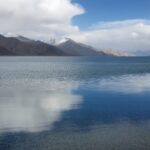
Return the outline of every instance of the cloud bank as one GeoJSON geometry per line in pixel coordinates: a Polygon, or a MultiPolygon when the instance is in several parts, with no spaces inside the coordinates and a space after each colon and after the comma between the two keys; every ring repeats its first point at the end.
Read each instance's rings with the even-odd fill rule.
{"type": "Polygon", "coordinates": [[[43,40],[49,42],[51,38],[55,38],[59,41],[66,37],[68,37],[80,42],[91,45],[98,49],[104,48],[106,49],[111,48],[117,50],[121,50],[136,54],[146,55],[150,54],[150,20],[138,19],[124,20],[120,21],[102,22],[96,23],[90,27],[85,31],[81,31],[78,25],[73,25],[72,21],[75,16],[81,15],[85,13],[85,9],[81,6],[79,4],[75,3],[71,0],[4,0],[6,1],[0,0],[0,22],[1,26],[0,31],[2,34],[13,35],[21,35],[36,39],[43,40]]]}
{"type": "Polygon", "coordinates": [[[1,27],[0,29],[2,33],[11,35],[12,34],[19,34],[33,38],[46,40],[52,36],[64,35],[65,34],[77,32],[79,30],[77,26],[73,25],[72,24],[72,18],[77,15],[84,13],[84,9],[78,4],[72,3],[71,0],[4,0],[6,1],[0,0],[0,21],[1,27]]]}
{"type": "Polygon", "coordinates": [[[72,38],[81,42],[87,43],[100,49],[103,48],[110,48],[118,50],[128,51],[129,53],[140,54],[150,54],[150,21],[148,20],[142,20],[139,19],[135,20],[125,20],[121,21],[105,22],[101,22],[97,24],[92,26],[89,30],[90,31],[82,32],[79,34],[73,35],[72,38]]]}

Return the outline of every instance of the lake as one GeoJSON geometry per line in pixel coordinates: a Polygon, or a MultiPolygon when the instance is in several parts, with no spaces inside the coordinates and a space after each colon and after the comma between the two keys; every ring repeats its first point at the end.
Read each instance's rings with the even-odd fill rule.
{"type": "Polygon", "coordinates": [[[150,57],[129,57],[124,58],[102,57],[0,57],[0,150],[87,150],[150,150],[150,57]]]}

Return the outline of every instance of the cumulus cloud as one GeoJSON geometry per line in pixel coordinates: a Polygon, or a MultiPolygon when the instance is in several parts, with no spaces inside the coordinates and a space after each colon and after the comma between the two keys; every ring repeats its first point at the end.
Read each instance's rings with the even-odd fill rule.
{"type": "Polygon", "coordinates": [[[140,52],[144,54],[145,51],[147,55],[148,51],[150,54],[150,21],[148,20],[143,20],[138,19],[134,20],[125,20],[121,21],[105,22],[100,22],[97,24],[92,26],[88,31],[75,34],[70,37],[81,42],[83,42],[91,45],[99,49],[104,48],[110,48],[118,50],[128,51],[130,53],[138,53],[140,52]]]}
{"type": "Polygon", "coordinates": [[[79,31],[78,26],[76,26],[72,25],[72,18],[77,15],[84,13],[84,9],[78,4],[74,3],[73,4],[71,0],[4,0],[6,1],[0,0],[0,21],[1,27],[0,29],[2,33],[6,34],[21,34],[26,36],[33,37],[39,39],[46,39],[50,37],[51,36],[59,35],[63,35],[67,33],[73,33],[79,31]]]}

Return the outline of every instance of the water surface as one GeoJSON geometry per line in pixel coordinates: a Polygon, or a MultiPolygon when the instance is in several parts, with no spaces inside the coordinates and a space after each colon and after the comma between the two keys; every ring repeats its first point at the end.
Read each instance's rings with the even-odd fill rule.
{"type": "Polygon", "coordinates": [[[150,61],[149,57],[127,58],[95,57],[1,57],[0,60],[0,149],[5,150],[24,150],[28,149],[45,150],[89,150],[93,149],[98,150],[127,150],[150,150],[150,61]]]}

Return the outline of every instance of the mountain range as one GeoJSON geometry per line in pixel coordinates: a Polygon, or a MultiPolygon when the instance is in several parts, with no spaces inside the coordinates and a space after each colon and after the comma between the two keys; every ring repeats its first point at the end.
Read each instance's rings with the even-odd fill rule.
{"type": "Polygon", "coordinates": [[[76,42],[71,39],[67,39],[64,42],[57,45],[53,45],[40,41],[36,41],[22,36],[12,37],[6,37],[2,35],[0,35],[0,56],[127,56],[127,54],[126,53],[118,52],[111,50],[98,50],[90,46],[80,43],[76,42]]]}
{"type": "Polygon", "coordinates": [[[5,37],[1,35],[0,36],[0,44],[1,48],[0,51],[0,55],[5,54],[7,55],[7,54],[11,55],[11,52],[13,55],[20,56],[62,56],[67,55],[57,47],[40,41],[37,41],[31,40],[21,36],[17,37],[5,37]],[[4,53],[5,49],[7,51],[4,53]]]}
{"type": "Polygon", "coordinates": [[[67,39],[66,41],[58,45],[58,49],[59,47],[64,53],[68,53],[69,55],[76,56],[86,56],[84,55],[88,56],[90,56],[107,55],[102,51],[98,51],[92,47],[81,43],[78,43],[74,41],[71,39],[67,39]]]}

